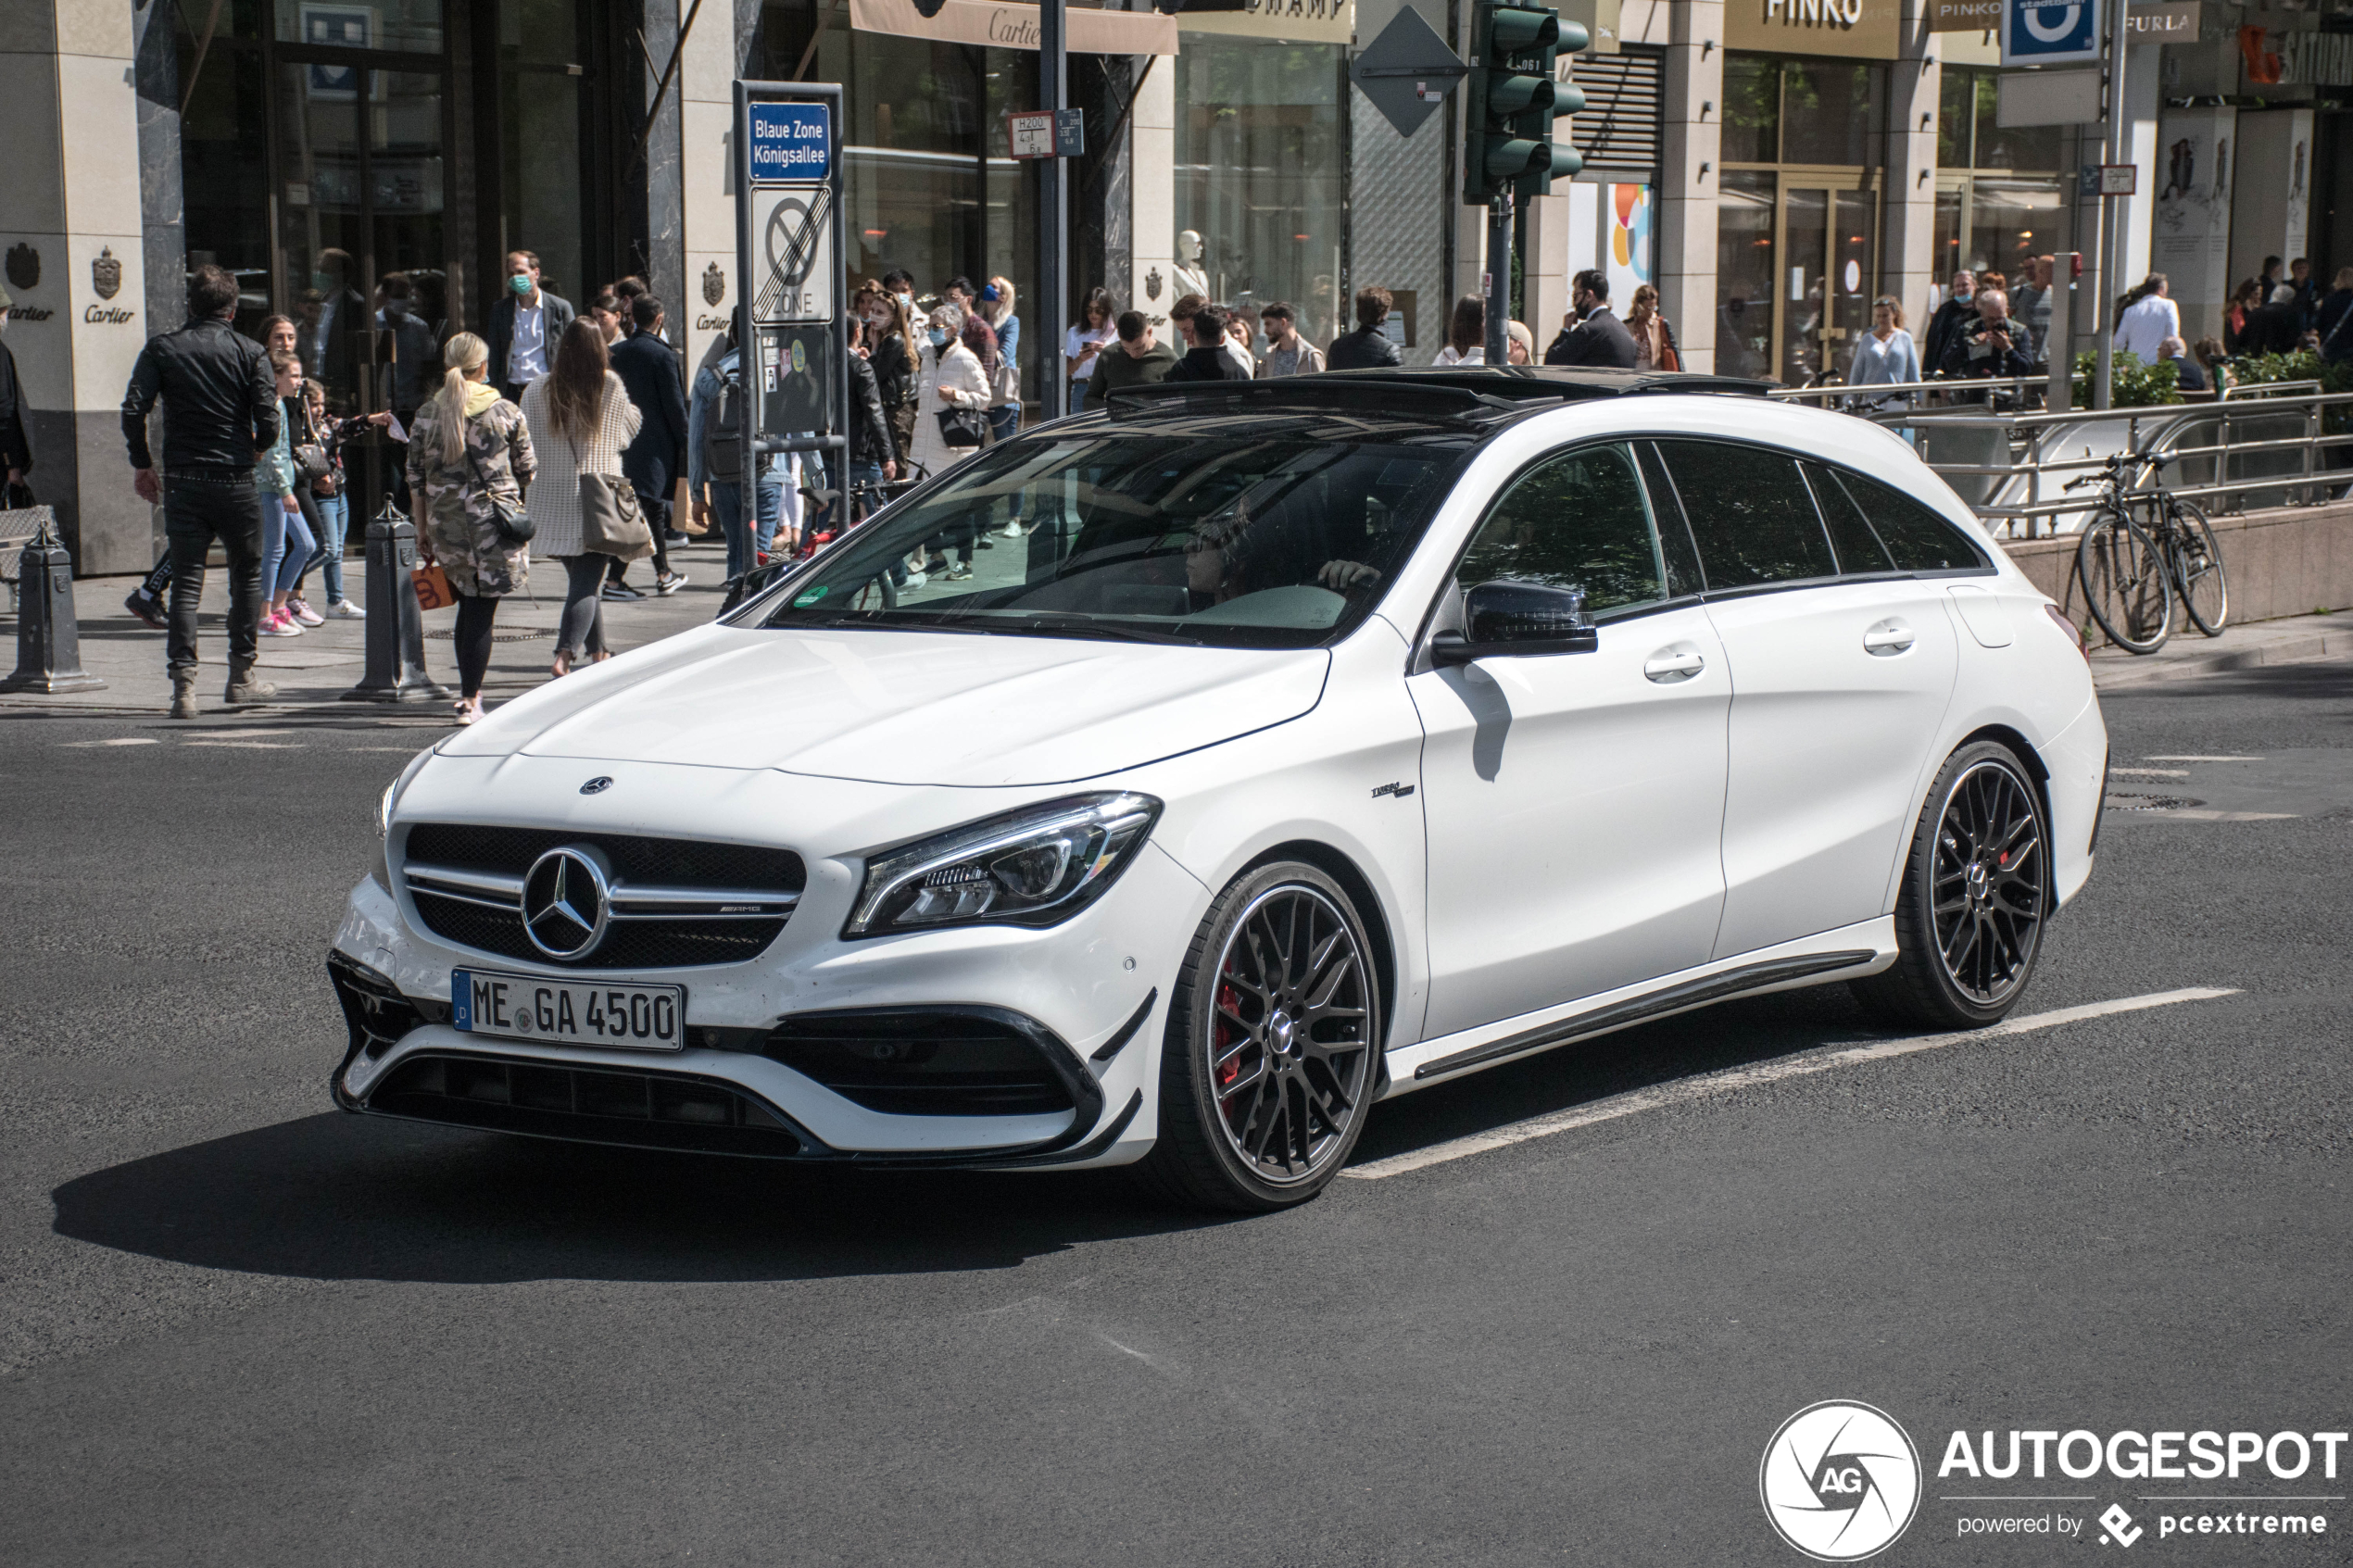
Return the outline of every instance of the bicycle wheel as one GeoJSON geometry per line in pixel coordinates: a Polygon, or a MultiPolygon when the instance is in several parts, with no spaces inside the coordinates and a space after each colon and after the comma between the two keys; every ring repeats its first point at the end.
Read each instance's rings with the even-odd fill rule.
{"type": "Polygon", "coordinates": [[[2147,532],[2120,512],[2109,509],[2088,524],[2079,542],[2076,569],[2088,608],[2105,633],[2114,644],[2140,656],[2152,653],[2166,641],[2171,631],[2171,595],[2167,568],[2147,532]]]}
{"type": "Polygon", "coordinates": [[[848,597],[843,608],[854,611],[869,611],[897,608],[899,602],[899,590],[887,571],[879,573],[858,585],[848,597]]]}
{"type": "Polygon", "coordinates": [[[2221,636],[2227,624],[2229,603],[2224,567],[2217,538],[2202,509],[2193,503],[2169,499],[2168,508],[2172,525],[2169,566],[2178,596],[2192,622],[2208,638],[2221,636]]]}

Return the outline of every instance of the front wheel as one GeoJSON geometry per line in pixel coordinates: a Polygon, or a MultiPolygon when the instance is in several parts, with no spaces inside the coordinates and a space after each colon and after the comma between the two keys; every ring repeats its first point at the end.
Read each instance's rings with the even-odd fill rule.
{"type": "Polygon", "coordinates": [[[2076,571],[2091,614],[2112,642],[2136,654],[2153,654],[2171,635],[2171,599],[2167,568],[2155,543],[2141,527],[2120,512],[2110,510],[2095,519],[2080,536],[2076,571]]]}
{"type": "Polygon", "coordinates": [[[2227,584],[2218,539],[2201,508],[2188,501],[2170,501],[2173,527],[2171,568],[2181,601],[2192,622],[2206,637],[2219,637],[2226,628],[2229,611],[2227,584]]]}
{"type": "Polygon", "coordinates": [[[1894,1022],[1941,1029],[1976,1028],[1997,1021],[2011,1011],[2032,975],[2054,889],[2047,825],[2040,795],[2015,754],[2000,744],[1979,741],[1957,750],[1938,772],[1919,818],[1894,914],[1899,958],[1892,969],[1852,985],[1868,1010],[1894,1022]]]}
{"type": "Polygon", "coordinates": [[[1369,939],[1347,893],[1321,869],[1302,862],[1277,862],[1243,874],[1218,897],[1198,929],[1175,988],[1161,1063],[1159,1138],[1136,1173],[1149,1189],[1189,1207],[1265,1213],[1315,1197],[1339,1173],[1361,1132],[1378,1075],[1379,992],[1369,939]]]}

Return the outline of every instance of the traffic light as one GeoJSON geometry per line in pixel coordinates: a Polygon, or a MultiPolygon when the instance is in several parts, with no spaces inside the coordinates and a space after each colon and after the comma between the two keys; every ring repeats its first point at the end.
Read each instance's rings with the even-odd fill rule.
{"type": "Polygon", "coordinates": [[[1581,91],[1554,82],[1556,56],[1584,50],[1590,39],[1580,23],[1562,21],[1553,8],[1478,0],[1473,19],[1473,66],[1466,82],[1463,202],[1483,206],[1507,190],[1520,197],[1549,194],[1552,177],[1575,175],[1582,161],[1569,146],[1553,143],[1554,121],[1583,107],[1581,91]]]}

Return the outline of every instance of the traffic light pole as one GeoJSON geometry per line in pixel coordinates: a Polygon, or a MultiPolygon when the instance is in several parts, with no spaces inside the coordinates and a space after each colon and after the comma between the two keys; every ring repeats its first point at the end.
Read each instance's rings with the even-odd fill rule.
{"type": "Polygon", "coordinates": [[[1515,230],[1513,194],[1508,187],[1492,197],[1489,204],[1489,232],[1487,248],[1489,282],[1485,319],[1484,362],[1491,367],[1507,364],[1507,324],[1510,307],[1510,283],[1515,230]]]}

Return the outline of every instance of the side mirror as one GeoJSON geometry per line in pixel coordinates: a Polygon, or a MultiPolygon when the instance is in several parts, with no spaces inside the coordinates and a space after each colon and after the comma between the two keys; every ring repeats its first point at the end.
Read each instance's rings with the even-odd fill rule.
{"type": "Polygon", "coordinates": [[[1431,637],[1431,662],[1440,667],[1461,666],[1484,658],[1541,656],[1596,652],[1599,633],[1585,616],[1583,590],[1509,581],[1488,582],[1467,591],[1465,597],[1466,633],[1441,632],[1431,637]]]}

